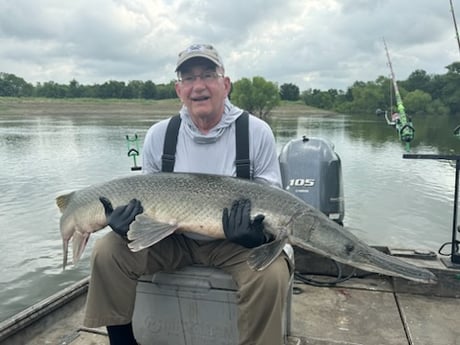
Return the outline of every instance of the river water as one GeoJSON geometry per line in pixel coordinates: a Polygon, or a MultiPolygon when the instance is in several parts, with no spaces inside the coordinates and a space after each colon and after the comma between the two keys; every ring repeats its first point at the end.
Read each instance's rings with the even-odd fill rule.
{"type": "MultiPolygon", "coordinates": [[[[148,127],[160,118],[153,116],[141,115],[111,117],[85,114],[68,116],[45,115],[0,116],[0,246],[0,298],[1,302],[0,321],[45,298],[89,274],[89,256],[95,240],[108,230],[103,230],[91,236],[88,246],[79,265],[62,271],[62,245],[59,230],[59,213],[54,200],[58,194],[117,177],[137,173],[130,170],[134,160],[127,155],[128,147],[126,136],[138,135],[140,147],[148,127]]],[[[437,251],[442,244],[451,240],[453,212],[455,169],[448,161],[403,159],[405,148],[398,140],[396,131],[385,123],[384,119],[373,116],[318,115],[312,116],[298,115],[274,117],[270,122],[275,134],[279,150],[287,141],[304,136],[326,138],[332,142],[342,161],[345,203],[345,226],[371,245],[384,245],[394,248],[413,248],[437,251]]],[[[410,148],[410,153],[460,154],[460,139],[453,137],[453,130],[458,124],[458,119],[446,117],[415,118],[416,138],[410,148]]]]}

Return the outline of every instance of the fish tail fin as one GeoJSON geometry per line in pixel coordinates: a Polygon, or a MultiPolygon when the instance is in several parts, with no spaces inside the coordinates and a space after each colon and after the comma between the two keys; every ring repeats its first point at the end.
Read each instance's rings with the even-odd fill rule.
{"type": "Polygon", "coordinates": [[[166,223],[157,222],[145,215],[139,214],[135,219],[135,221],[130,225],[130,229],[127,234],[129,240],[131,241],[128,245],[132,252],[136,252],[151,246],[172,234],[178,229],[177,225],[173,225],[166,223]]]}
{"type": "Polygon", "coordinates": [[[67,207],[74,193],[75,192],[71,192],[71,193],[61,195],[56,198],[56,203],[60,211],[61,211],[62,214],[67,207]]]}
{"type": "Polygon", "coordinates": [[[287,232],[283,232],[276,239],[268,243],[252,249],[247,261],[250,268],[255,271],[259,271],[263,270],[267,267],[279,256],[288,240],[287,232]]]}

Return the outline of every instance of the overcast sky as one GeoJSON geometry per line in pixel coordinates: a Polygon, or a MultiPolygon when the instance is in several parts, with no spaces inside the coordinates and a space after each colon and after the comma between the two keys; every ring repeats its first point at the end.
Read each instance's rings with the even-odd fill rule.
{"type": "MultiPolygon", "coordinates": [[[[311,88],[325,90],[332,88],[344,90],[356,81],[375,81],[380,75],[389,76],[382,38],[386,40],[397,79],[406,79],[414,70],[423,69],[429,74],[446,74],[445,66],[460,60],[460,55],[448,0],[76,0],[72,1],[50,0],[0,0],[0,72],[12,73],[32,83],[51,81],[67,84],[74,78],[81,84],[103,83],[107,81],[151,80],[155,83],[166,83],[175,78],[174,70],[177,54],[189,45],[195,43],[212,43],[223,57],[227,75],[234,81],[244,77],[261,76],[280,85],[284,83],[295,83],[301,91],[311,88]]],[[[454,0],[456,15],[460,14],[460,0],[454,0]]]]}

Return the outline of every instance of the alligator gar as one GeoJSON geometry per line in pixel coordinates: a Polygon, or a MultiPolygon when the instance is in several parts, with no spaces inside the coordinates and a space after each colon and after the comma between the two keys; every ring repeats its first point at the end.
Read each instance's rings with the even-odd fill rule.
{"type": "Polygon", "coordinates": [[[406,262],[377,250],[366,243],[316,209],[287,191],[264,184],[232,177],[201,174],[181,173],[153,173],[120,178],[92,186],[57,197],[56,202],[61,212],[60,227],[63,243],[64,256],[63,265],[66,266],[69,241],[72,237],[73,263],[77,263],[88,241],[90,234],[107,226],[104,208],[99,200],[101,196],[108,198],[115,207],[126,204],[133,198],[140,200],[143,206],[143,213],[137,215],[128,232],[129,246],[132,251],[138,251],[151,246],[175,232],[193,232],[216,239],[225,239],[222,224],[222,212],[225,207],[230,208],[234,200],[243,198],[251,200],[251,217],[260,214],[265,215],[265,230],[271,233],[275,239],[268,243],[253,249],[247,262],[253,270],[261,270],[268,266],[279,254],[287,243],[363,270],[425,283],[436,283],[436,276],[428,270],[406,262]]]}

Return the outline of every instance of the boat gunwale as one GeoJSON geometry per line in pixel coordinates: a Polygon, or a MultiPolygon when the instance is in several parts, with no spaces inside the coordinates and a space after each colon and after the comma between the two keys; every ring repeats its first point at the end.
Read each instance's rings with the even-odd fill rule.
{"type": "Polygon", "coordinates": [[[51,313],[79,297],[87,292],[89,284],[89,276],[88,276],[73,284],[35,304],[16,314],[2,322],[0,322],[0,342],[8,338],[51,313]]]}

